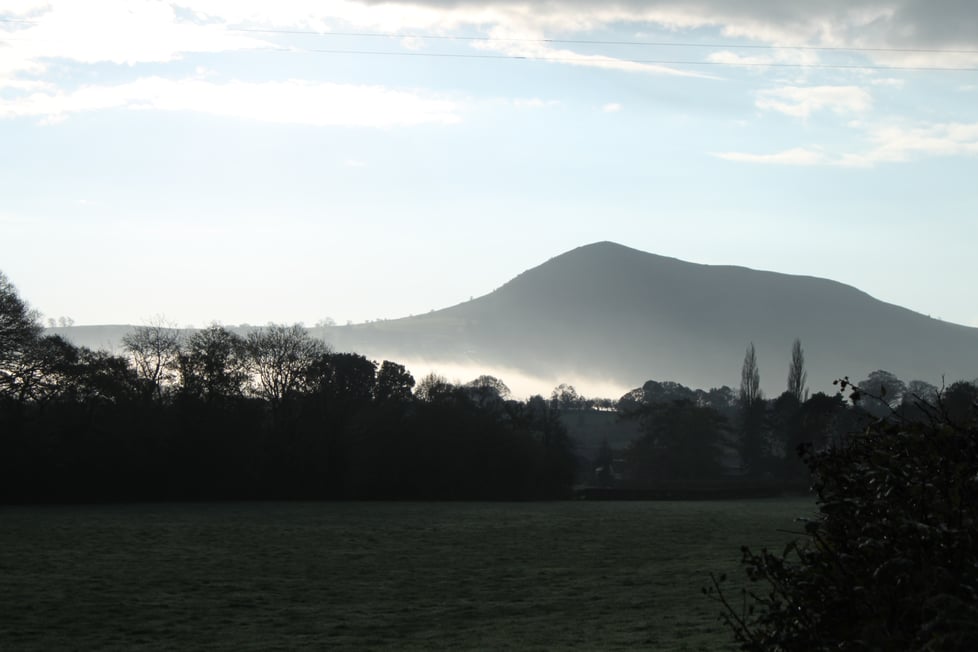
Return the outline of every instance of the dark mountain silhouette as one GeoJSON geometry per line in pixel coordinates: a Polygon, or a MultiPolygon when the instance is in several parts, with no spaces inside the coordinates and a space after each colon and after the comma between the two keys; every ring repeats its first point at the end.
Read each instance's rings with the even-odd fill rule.
{"type": "Polygon", "coordinates": [[[978,329],[943,322],[879,300],[850,286],[820,278],[788,275],[739,267],[702,265],[650,254],[606,241],[574,249],[523,273],[488,295],[425,315],[331,329],[327,336],[336,347],[376,355],[507,368],[545,377],[590,377],[638,387],[647,379],[672,380],[694,387],[737,386],[746,345],[753,340],[757,350],[762,386],[770,396],[784,391],[793,339],[802,339],[811,391],[832,391],[831,380],[846,375],[859,380],[875,369],[887,369],[905,380],[920,379],[934,383],[978,376],[978,329]]]}

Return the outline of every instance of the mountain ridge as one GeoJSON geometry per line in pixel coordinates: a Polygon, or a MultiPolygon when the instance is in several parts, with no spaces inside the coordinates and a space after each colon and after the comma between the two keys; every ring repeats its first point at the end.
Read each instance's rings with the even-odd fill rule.
{"type": "Polygon", "coordinates": [[[586,378],[635,388],[648,379],[677,381],[692,387],[737,386],[745,348],[752,341],[758,351],[762,387],[769,396],[783,392],[793,339],[800,338],[805,349],[811,391],[833,391],[830,381],[844,375],[860,379],[877,369],[887,369],[905,380],[922,379],[933,384],[978,376],[978,329],[934,319],[895,304],[884,302],[853,286],[823,278],[759,270],[741,266],[700,264],[651,253],[603,240],[569,250],[519,274],[486,295],[422,315],[315,330],[338,350],[355,351],[371,357],[414,362],[414,369],[450,364],[471,367],[474,373],[520,373],[531,377],[572,380],[586,378]]]}
{"type": "Polygon", "coordinates": [[[845,375],[859,377],[879,368],[938,384],[942,374],[955,378],[978,376],[978,329],[933,319],[903,307],[882,301],[853,286],[820,277],[784,274],[738,266],[691,263],[605,241],[572,249],[521,273],[487,295],[424,315],[337,329],[335,343],[346,348],[377,350],[434,360],[442,358],[519,369],[531,374],[568,375],[592,374],[634,385],[650,378],[674,380],[699,387],[736,384],[745,347],[753,340],[761,356],[762,384],[769,394],[777,392],[787,371],[791,343],[797,336],[807,350],[813,390],[829,391],[832,379],[845,375]],[[776,382],[771,381],[771,359],[777,359],[776,382]]]}

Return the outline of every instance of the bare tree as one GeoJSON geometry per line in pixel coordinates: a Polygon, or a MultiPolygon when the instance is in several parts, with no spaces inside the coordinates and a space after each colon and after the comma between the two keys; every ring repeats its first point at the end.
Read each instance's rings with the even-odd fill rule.
{"type": "Polygon", "coordinates": [[[252,391],[269,402],[274,413],[278,413],[283,404],[302,390],[311,364],[320,356],[328,353],[329,349],[324,343],[309,336],[305,328],[299,324],[289,326],[273,324],[250,332],[246,341],[249,369],[252,376],[252,391]]]}
{"type": "Polygon", "coordinates": [[[447,378],[434,372],[431,372],[419,381],[415,387],[415,396],[420,400],[426,402],[432,402],[452,391],[453,386],[447,378]]]}
{"type": "Polygon", "coordinates": [[[166,322],[163,317],[156,317],[148,325],[136,327],[132,332],[126,334],[122,339],[123,348],[129,356],[137,375],[144,385],[146,396],[162,399],[164,388],[175,381],[180,351],[180,332],[173,323],[166,322]]]}
{"type": "Polygon", "coordinates": [[[807,398],[808,393],[806,388],[807,374],[804,367],[804,354],[800,340],[796,338],[793,343],[792,354],[787,383],[787,391],[795,396],[799,402],[804,402],[807,398]]]}
{"type": "Polygon", "coordinates": [[[744,408],[750,408],[764,397],[760,388],[760,380],[759,371],[754,344],[751,342],[747,348],[742,368],[741,384],[740,389],[740,399],[744,408]]]}

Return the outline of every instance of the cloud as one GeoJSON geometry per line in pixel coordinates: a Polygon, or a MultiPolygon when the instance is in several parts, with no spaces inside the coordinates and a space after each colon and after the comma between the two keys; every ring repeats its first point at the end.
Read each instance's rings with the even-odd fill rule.
{"type": "Polygon", "coordinates": [[[527,99],[518,99],[512,100],[513,107],[535,109],[560,105],[560,100],[544,100],[540,98],[531,98],[527,99]]]}
{"type": "MultiPolygon", "coordinates": [[[[569,0],[529,5],[523,0],[369,0],[365,2],[330,2],[328,13],[349,23],[397,30],[424,27],[451,29],[463,26],[496,26],[557,34],[586,32],[623,24],[640,24],[680,32],[704,28],[720,31],[724,37],[782,46],[803,45],[838,47],[933,49],[978,49],[978,9],[972,0],[943,0],[938,9],[931,0],[822,0],[818,2],[785,2],[781,0],[615,0],[569,0]]],[[[977,54],[864,52],[868,59],[893,64],[900,62],[933,65],[978,61],[977,54]]],[[[266,19],[276,12],[298,14],[316,14],[315,2],[292,0],[279,9],[279,3],[266,9],[266,19]]],[[[231,0],[184,0],[185,4],[206,4],[215,9],[240,4],[231,0]]],[[[253,0],[241,4],[260,5],[253,0]]]]}
{"type": "Polygon", "coordinates": [[[249,83],[237,81],[220,84],[197,79],[169,80],[158,77],[151,77],[113,86],[87,86],[72,92],[40,92],[11,99],[0,98],[0,118],[36,117],[47,123],[57,122],[74,113],[110,109],[188,111],[219,115],[247,120],[320,126],[393,127],[427,124],[452,124],[460,121],[459,106],[453,101],[427,97],[417,93],[375,86],[317,83],[295,80],[276,82],[249,83]]]}
{"type": "Polygon", "coordinates": [[[0,10],[4,14],[9,16],[26,18],[38,11],[45,9],[50,3],[46,0],[5,0],[0,10]]]}
{"type": "Polygon", "coordinates": [[[620,112],[622,108],[622,105],[618,103],[608,103],[602,106],[602,110],[607,113],[613,113],[620,112]]]}
{"type": "MultiPolygon", "coordinates": [[[[270,3],[262,0],[7,0],[1,13],[30,21],[0,23],[0,90],[24,93],[51,91],[43,84],[62,84],[63,77],[47,76],[53,63],[63,60],[89,65],[106,62],[131,66],[177,61],[192,53],[235,52],[276,47],[290,36],[260,30],[362,31],[396,35],[389,43],[407,49],[434,44],[417,38],[418,34],[484,36],[487,40],[440,40],[437,45],[456,52],[477,50],[580,67],[654,75],[709,77],[702,69],[653,62],[683,59],[732,65],[814,65],[828,60],[859,64],[978,67],[978,8],[971,0],[945,0],[937,11],[930,0],[826,0],[802,3],[779,0],[614,0],[570,0],[530,4],[523,0],[286,0],[270,3]],[[781,46],[769,50],[749,51],[729,48],[626,50],[559,43],[555,40],[612,30],[659,34],[655,40],[668,41],[661,33],[672,32],[684,44],[720,38],[747,44],[781,46]],[[862,52],[800,49],[791,46],[867,49],[862,52]],[[906,48],[916,51],[884,52],[877,48],[906,48]],[[959,52],[926,52],[936,48],[959,52]]],[[[762,108],[805,117],[819,110],[860,112],[872,99],[863,91],[845,96],[783,96],[787,88],[758,96],[762,108]]]]}
{"type": "Polygon", "coordinates": [[[940,156],[978,156],[978,122],[973,123],[942,123],[911,126],[896,125],[871,127],[867,136],[872,146],[862,152],[845,154],[839,158],[837,164],[854,167],[871,167],[878,163],[904,162],[923,157],[940,156]]]}
{"type": "Polygon", "coordinates": [[[172,61],[189,52],[223,52],[269,46],[267,42],[250,35],[229,31],[221,24],[202,24],[181,20],[170,4],[148,0],[96,0],[81,2],[53,1],[34,5],[41,12],[30,17],[30,22],[0,25],[0,39],[6,43],[4,57],[13,61],[6,72],[17,71],[35,72],[52,59],[63,59],[89,64],[104,62],[133,65],[139,63],[172,61]]]}
{"type": "Polygon", "coordinates": [[[786,86],[782,88],[763,90],[758,93],[755,104],[759,109],[777,111],[794,117],[807,118],[813,113],[822,110],[829,110],[836,113],[862,112],[872,108],[872,96],[865,90],[856,86],[786,86]]]}
{"type": "Polygon", "coordinates": [[[473,46],[480,50],[498,52],[506,56],[555,62],[574,66],[671,76],[702,78],[713,78],[711,75],[685,70],[662,64],[651,63],[599,54],[585,54],[564,48],[557,48],[548,43],[544,31],[536,27],[497,25],[489,30],[489,36],[491,40],[473,41],[473,46]]]}
{"type": "MultiPolygon", "coordinates": [[[[978,38],[978,6],[970,0],[944,0],[937,11],[930,0],[826,0],[802,3],[779,0],[615,0],[574,0],[528,4],[523,0],[279,0],[273,4],[262,0],[47,0],[7,0],[2,11],[5,15],[24,16],[30,23],[0,23],[0,40],[6,43],[0,67],[0,80],[20,74],[37,76],[52,60],[63,59],[85,63],[109,62],[127,64],[173,61],[188,53],[224,52],[271,47],[281,36],[236,28],[333,30],[351,28],[402,35],[401,47],[420,47],[416,33],[485,35],[492,40],[455,42],[455,46],[470,47],[509,55],[550,60],[568,65],[660,75],[708,76],[670,65],[638,61],[643,57],[581,51],[580,47],[559,46],[544,40],[609,29],[675,31],[683,42],[695,41],[699,30],[750,43],[789,46],[907,48],[917,51],[894,52],[872,51],[845,54],[846,59],[880,64],[965,67],[978,65],[978,38]],[[958,52],[925,52],[934,48],[963,50],[958,52]]],[[[758,53],[721,51],[696,55],[706,61],[736,65],[790,63],[806,65],[819,62],[827,53],[786,47],[758,53]]]]}
{"type": "Polygon", "coordinates": [[[870,83],[875,86],[883,86],[895,88],[903,88],[905,85],[905,80],[897,78],[875,78],[870,80],[870,83]]]}
{"type": "Polygon", "coordinates": [[[801,67],[818,65],[819,57],[814,51],[782,48],[747,55],[733,52],[729,50],[723,50],[711,53],[707,56],[707,60],[714,63],[735,66],[740,66],[754,69],[775,66],[796,66],[801,67]]]}
{"type": "Polygon", "coordinates": [[[736,162],[801,166],[812,165],[870,168],[882,163],[902,163],[925,157],[948,156],[978,156],[978,122],[972,123],[941,123],[910,126],[902,125],[874,126],[866,128],[862,139],[865,145],[861,150],[846,152],[833,152],[820,147],[798,147],[775,153],[763,154],[739,152],[726,152],[712,153],[715,157],[736,162]]]}
{"type": "Polygon", "coordinates": [[[769,154],[759,154],[736,152],[730,152],[712,153],[715,157],[730,161],[763,164],[772,164],[798,166],[825,165],[828,160],[823,152],[818,149],[798,147],[780,152],[769,154]]]}

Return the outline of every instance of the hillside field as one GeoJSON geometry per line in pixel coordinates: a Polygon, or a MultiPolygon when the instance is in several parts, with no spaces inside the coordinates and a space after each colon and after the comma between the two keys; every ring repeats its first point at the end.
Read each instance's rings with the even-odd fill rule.
{"type": "Polygon", "coordinates": [[[246,650],[287,649],[592,649],[719,650],[731,640],[717,619],[718,607],[700,594],[711,570],[739,576],[740,544],[782,546],[800,527],[793,519],[815,513],[810,498],[711,502],[400,503],[282,503],[160,504],[0,508],[0,650],[168,648],[246,650]]]}

